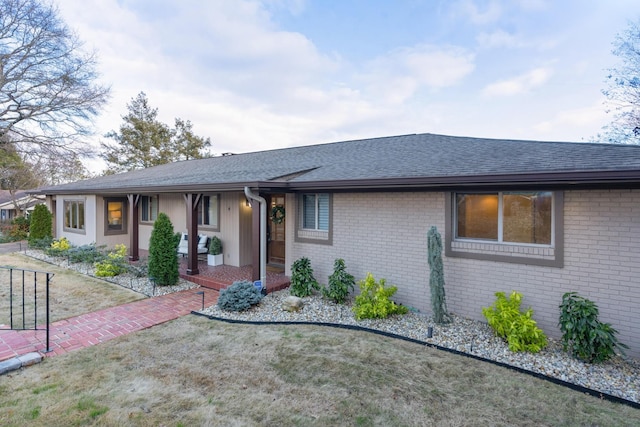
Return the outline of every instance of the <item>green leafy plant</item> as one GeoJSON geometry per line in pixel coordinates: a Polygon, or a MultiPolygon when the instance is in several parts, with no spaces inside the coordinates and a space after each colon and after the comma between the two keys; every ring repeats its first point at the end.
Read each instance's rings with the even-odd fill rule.
{"type": "Polygon", "coordinates": [[[595,303],[580,296],[575,292],[568,292],[563,295],[562,303],[559,307],[560,309],[559,326],[562,333],[563,347],[565,351],[569,350],[573,356],[585,362],[594,363],[604,362],[614,356],[617,349],[620,353],[625,354],[623,349],[629,347],[619,342],[616,336],[617,332],[610,324],[598,321],[599,309],[595,303]]]}
{"type": "Polygon", "coordinates": [[[219,237],[215,236],[214,236],[210,238],[212,239],[211,240],[209,248],[209,254],[212,255],[217,255],[221,254],[223,249],[222,247],[222,243],[219,237]]]}
{"type": "Polygon", "coordinates": [[[52,231],[52,214],[44,204],[38,204],[34,209],[30,216],[29,235],[28,242],[31,247],[35,241],[45,238],[53,238],[52,231]]]}
{"type": "Polygon", "coordinates": [[[65,256],[71,248],[71,244],[66,237],[61,237],[63,238],[53,240],[50,245],[51,246],[45,250],[48,255],[58,257],[65,256]]]}
{"type": "Polygon", "coordinates": [[[386,279],[381,279],[377,283],[372,274],[368,273],[365,279],[358,282],[360,290],[360,294],[356,296],[353,308],[356,320],[367,319],[383,319],[395,314],[404,314],[408,312],[408,308],[397,304],[390,299],[397,291],[397,286],[385,287],[386,279]]]}
{"type": "Polygon", "coordinates": [[[333,272],[329,277],[329,282],[328,287],[322,289],[322,293],[324,297],[340,304],[345,303],[351,291],[353,291],[355,285],[355,281],[354,277],[346,271],[345,261],[342,259],[336,259],[334,262],[334,268],[333,272]]]}
{"type": "Polygon", "coordinates": [[[175,234],[173,226],[169,218],[164,212],[158,214],[151,234],[149,246],[149,261],[148,268],[149,276],[155,279],[157,285],[174,285],[178,282],[179,276],[177,248],[180,236],[175,234]]]}
{"type": "Polygon", "coordinates": [[[507,298],[504,292],[495,292],[496,300],[493,306],[482,308],[482,312],[491,327],[497,335],[507,341],[510,350],[516,352],[521,351],[525,351],[534,353],[538,352],[547,345],[548,341],[546,336],[533,319],[533,310],[530,308],[523,312],[519,311],[522,299],[522,294],[514,291],[507,298]]]}
{"type": "Polygon", "coordinates": [[[291,270],[290,291],[291,295],[302,297],[310,296],[314,290],[319,290],[320,286],[313,275],[313,270],[311,267],[309,258],[304,257],[293,262],[291,270]]]}
{"type": "Polygon", "coordinates": [[[123,244],[115,245],[115,250],[108,253],[106,259],[105,259],[94,264],[96,268],[95,275],[99,277],[111,277],[119,275],[127,271],[126,261],[127,251],[127,247],[123,244]]]}
{"type": "Polygon", "coordinates": [[[221,290],[218,298],[217,305],[220,309],[228,311],[243,311],[248,309],[257,304],[262,300],[263,296],[258,288],[248,281],[235,281],[232,285],[225,289],[221,290]]]}

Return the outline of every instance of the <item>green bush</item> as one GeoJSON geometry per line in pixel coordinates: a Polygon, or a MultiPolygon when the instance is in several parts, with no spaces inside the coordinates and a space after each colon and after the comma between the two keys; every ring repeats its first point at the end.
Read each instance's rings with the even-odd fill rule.
{"type": "Polygon", "coordinates": [[[482,308],[482,312],[491,327],[498,336],[506,340],[510,350],[516,352],[521,351],[525,351],[534,353],[538,352],[547,345],[547,338],[543,331],[536,326],[536,322],[532,319],[533,311],[530,307],[523,314],[520,309],[522,294],[513,291],[508,299],[504,292],[498,292],[494,295],[497,297],[495,304],[490,307],[486,307],[482,308]]]}
{"type": "Polygon", "coordinates": [[[139,259],[135,264],[127,263],[127,271],[134,276],[139,278],[148,276],[148,260],[144,259],[139,259]]]}
{"type": "Polygon", "coordinates": [[[353,309],[356,320],[367,319],[383,319],[395,314],[404,314],[408,312],[408,308],[397,304],[389,299],[398,291],[396,286],[385,287],[386,279],[381,279],[377,283],[372,274],[368,273],[366,279],[359,282],[360,294],[356,296],[353,309]]]}
{"type": "Polygon", "coordinates": [[[61,257],[66,256],[68,252],[72,247],[70,243],[65,237],[61,237],[63,238],[53,240],[50,245],[45,251],[47,255],[57,257],[61,257]]]}
{"type": "Polygon", "coordinates": [[[177,251],[180,235],[174,233],[174,228],[167,214],[160,212],[154,224],[149,243],[149,261],[148,268],[149,276],[155,279],[157,285],[174,285],[178,283],[179,275],[177,251]]]}
{"type": "Polygon", "coordinates": [[[222,243],[220,239],[216,236],[213,236],[212,238],[211,236],[211,240],[209,248],[209,254],[213,255],[217,255],[222,254],[222,243]]]}
{"type": "Polygon", "coordinates": [[[98,277],[111,277],[119,275],[127,271],[127,263],[126,259],[127,255],[127,247],[123,244],[115,245],[115,250],[108,253],[106,258],[102,261],[96,262],[95,265],[96,269],[95,274],[98,277]]]}
{"type": "Polygon", "coordinates": [[[104,252],[105,245],[98,247],[94,244],[89,244],[71,248],[67,251],[67,255],[70,263],[88,263],[93,264],[100,261],[104,260],[106,256],[104,252]]]}
{"type": "Polygon", "coordinates": [[[329,277],[329,284],[327,288],[322,288],[322,292],[323,296],[337,303],[341,304],[345,303],[351,291],[353,291],[355,284],[354,276],[346,272],[345,260],[341,259],[336,259],[334,262],[334,271],[329,277]]]}
{"type": "Polygon", "coordinates": [[[562,303],[559,307],[560,309],[559,326],[562,333],[563,347],[565,351],[570,350],[573,356],[585,362],[592,363],[604,362],[614,356],[617,348],[624,355],[624,348],[629,348],[624,344],[619,342],[616,336],[617,332],[609,323],[603,323],[598,320],[599,311],[597,305],[593,302],[580,296],[575,292],[568,292],[563,295],[562,303]]]}
{"type": "Polygon", "coordinates": [[[295,296],[302,297],[310,296],[314,290],[319,290],[320,287],[313,275],[313,270],[311,267],[309,259],[304,257],[297,260],[292,264],[290,286],[290,293],[295,296]]]}
{"type": "Polygon", "coordinates": [[[258,288],[248,281],[235,281],[232,285],[225,289],[221,290],[218,299],[217,305],[220,309],[228,311],[243,311],[248,309],[257,304],[262,300],[263,296],[258,288]]]}
{"type": "Polygon", "coordinates": [[[28,243],[31,246],[38,240],[49,237],[49,238],[53,238],[52,231],[52,214],[44,204],[38,204],[34,209],[30,216],[30,222],[28,243]]]}
{"type": "Polygon", "coordinates": [[[50,248],[54,240],[50,237],[44,237],[46,238],[38,239],[34,239],[33,241],[29,242],[29,246],[32,248],[39,249],[46,251],[50,248]]]}

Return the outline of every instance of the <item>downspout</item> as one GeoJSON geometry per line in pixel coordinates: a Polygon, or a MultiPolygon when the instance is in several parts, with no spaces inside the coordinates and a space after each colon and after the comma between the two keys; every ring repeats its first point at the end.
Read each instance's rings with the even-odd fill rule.
{"type": "Polygon", "coordinates": [[[244,188],[244,192],[247,198],[256,201],[260,203],[260,277],[263,288],[266,289],[266,264],[267,230],[267,203],[264,198],[256,194],[252,193],[249,187],[245,186],[244,188]]]}

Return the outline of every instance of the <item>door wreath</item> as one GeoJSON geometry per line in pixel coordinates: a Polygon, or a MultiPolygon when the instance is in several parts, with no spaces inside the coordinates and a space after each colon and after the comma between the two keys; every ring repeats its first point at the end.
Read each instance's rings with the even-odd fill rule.
{"type": "Polygon", "coordinates": [[[277,205],[272,207],[270,219],[275,224],[280,224],[284,221],[285,217],[285,210],[284,206],[280,205],[277,205]]]}

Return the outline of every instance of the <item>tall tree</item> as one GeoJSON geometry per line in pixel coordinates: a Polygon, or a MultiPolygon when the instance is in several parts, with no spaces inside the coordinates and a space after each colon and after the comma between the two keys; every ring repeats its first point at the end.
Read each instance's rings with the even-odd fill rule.
{"type": "Polygon", "coordinates": [[[608,88],[603,91],[609,101],[608,112],[613,112],[613,119],[611,123],[603,128],[603,132],[598,138],[604,142],[640,144],[640,20],[634,22],[630,22],[628,28],[622,33],[617,35],[613,43],[614,48],[611,52],[620,59],[619,65],[615,68],[610,69],[607,78],[608,88]]]}
{"type": "Polygon", "coordinates": [[[206,157],[208,153],[204,150],[211,145],[209,138],[205,139],[194,134],[191,122],[176,118],[174,130],[157,119],[158,112],[157,108],[152,108],[145,93],[141,91],[127,106],[128,114],[122,117],[124,122],[120,127],[119,132],[111,131],[105,136],[114,142],[102,142],[102,151],[100,155],[107,163],[108,167],[107,173],[116,173],[149,167],[181,160],[206,157]]]}
{"type": "Polygon", "coordinates": [[[194,134],[192,128],[192,123],[188,120],[185,121],[179,118],[175,118],[175,125],[172,136],[172,140],[176,157],[174,160],[186,160],[206,157],[209,153],[205,150],[211,146],[210,138],[206,138],[200,137],[194,134]]]}
{"type": "Polygon", "coordinates": [[[8,190],[12,202],[19,215],[22,216],[27,208],[35,198],[26,194],[23,190],[36,188],[43,183],[42,179],[29,162],[25,160],[17,150],[14,144],[6,143],[0,144],[0,187],[4,190],[8,190]]]}
{"type": "MultiPolygon", "coordinates": [[[[0,5],[0,137],[7,136],[23,150],[35,150],[39,147],[45,146],[50,148],[77,149],[80,137],[91,133],[91,120],[108,99],[109,88],[97,84],[96,58],[94,53],[84,53],[81,42],[59,17],[57,9],[38,0],[1,0],[0,5]]],[[[6,138],[0,138],[0,143],[6,142],[6,138]]]]}

